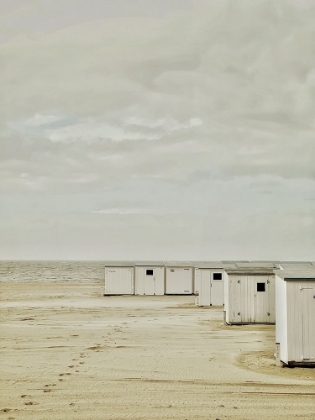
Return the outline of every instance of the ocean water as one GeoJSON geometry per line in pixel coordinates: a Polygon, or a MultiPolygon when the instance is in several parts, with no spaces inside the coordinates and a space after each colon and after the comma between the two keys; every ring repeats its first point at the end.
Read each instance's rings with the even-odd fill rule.
{"type": "Polygon", "coordinates": [[[42,282],[87,283],[104,282],[104,272],[105,262],[99,261],[0,261],[0,282],[42,282]]]}

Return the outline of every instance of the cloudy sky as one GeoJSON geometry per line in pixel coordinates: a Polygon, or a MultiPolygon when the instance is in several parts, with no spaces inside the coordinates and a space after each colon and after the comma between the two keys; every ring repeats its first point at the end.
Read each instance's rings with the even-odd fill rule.
{"type": "Polygon", "coordinates": [[[0,78],[0,259],[182,259],[186,260],[251,259],[315,260],[315,1],[292,0],[0,0],[0,78]]]}

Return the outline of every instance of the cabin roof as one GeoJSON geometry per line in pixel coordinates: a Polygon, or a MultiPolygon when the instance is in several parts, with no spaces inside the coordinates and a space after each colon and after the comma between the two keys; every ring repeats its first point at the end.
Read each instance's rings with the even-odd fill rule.
{"type": "Polygon", "coordinates": [[[303,268],[287,270],[275,270],[274,273],[285,281],[315,281],[315,268],[312,267],[308,268],[304,268],[303,266],[303,268]]]}

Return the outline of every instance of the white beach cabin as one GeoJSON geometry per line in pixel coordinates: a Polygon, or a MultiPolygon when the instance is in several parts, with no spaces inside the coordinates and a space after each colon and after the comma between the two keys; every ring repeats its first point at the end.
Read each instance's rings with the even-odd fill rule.
{"type": "Polygon", "coordinates": [[[165,268],[163,262],[135,262],[135,295],[165,295],[165,268]]]}
{"type": "Polygon", "coordinates": [[[279,270],[275,271],[276,277],[276,332],[277,354],[278,361],[286,365],[291,366],[299,365],[315,367],[315,267],[309,268],[293,268],[289,270],[279,270]]]}
{"type": "Polygon", "coordinates": [[[199,294],[197,301],[199,306],[224,306],[224,271],[223,264],[218,262],[198,264],[198,267],[195,267],[195,274],[194,278],[195,290],[195,294],[199,294]]]}
{"type": "Polygon", "coordinates": [[[220,261],[215,261],[211,262],[205,261],[195,261],[194,264],[193,285],[193,292],[195,295],[199,295],[200,283],[200,270],[203,269],[222,268],[223,266],[222,262],[220,261]]]}
{"type": "Polygon", "coordinates": [[[134,268],[133,263],[129,262],[110,262],[105,264],[105,286],[104,295],[134,295],[135,291],[134,286],[134,268]]]}
{"type": "Polygon", "coordinates": [[[275,276],[273,272],[274,265],[261,267],[255,267],[249,264],[244,265],[233,269],[226,269],[224,276],[224,303],[225,319],[227,324],[249,324],[254,323],[275,324],[275,276]]]}
{"type": "Polygon", "coordinates": [[[178,295],[188,295],[193,294],[193,263],[175,262],[165,262],[165,274],[166,278],[165,283],[165,294],[178,295]]]}

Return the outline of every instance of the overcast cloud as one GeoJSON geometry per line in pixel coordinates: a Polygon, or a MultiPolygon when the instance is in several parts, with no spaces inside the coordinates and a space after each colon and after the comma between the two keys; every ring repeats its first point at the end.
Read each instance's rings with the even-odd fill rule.
{"type": "Polygon", "coordinates": [[[304,0],[171,0],[150,1],[146,0],[2,0],[0,7],[1,82],[0,87],[0,259],[208,259],[314,259],[315,243],[315,2],[304,0]]]}

